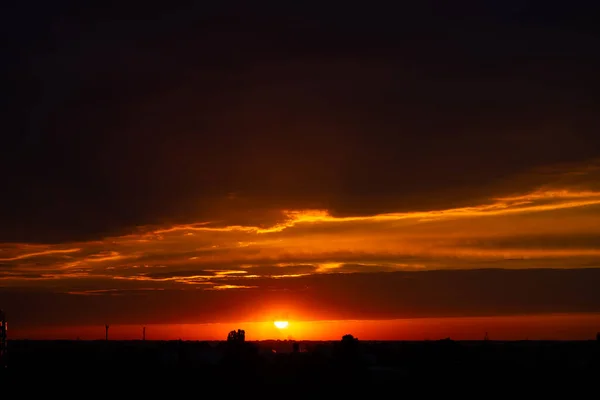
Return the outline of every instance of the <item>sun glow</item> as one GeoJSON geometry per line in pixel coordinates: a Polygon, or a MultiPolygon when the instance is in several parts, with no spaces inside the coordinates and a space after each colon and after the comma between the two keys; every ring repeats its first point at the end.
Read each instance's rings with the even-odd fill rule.
{"type": "Polygon", "coordinates": [[[279,329],[284,329],[288,327],[288,321],[274,321],[274,325],[279,329]]]}

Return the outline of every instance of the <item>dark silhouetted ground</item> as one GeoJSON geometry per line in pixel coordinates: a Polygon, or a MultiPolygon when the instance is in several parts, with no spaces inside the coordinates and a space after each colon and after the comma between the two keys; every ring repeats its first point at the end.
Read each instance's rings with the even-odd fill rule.
{"type": "Polygon", "coordinates": [[[380,388],[401,385],[412,388],[419,381],[423,391],[435,389],[442,381],[458,387],[474,388],[481,384],[500,389],[521,382],[547,389],[556,383],[583,384],[596,381],[600,378],[600,343],[596,341],[562,342],[538,341],[498,342],[494,341],[458,342],[448,340],[413,342],[360,342],[356,341],[320,342],[265,341],[243,343],[175,341],[28,341],[10,341],[8,365],[0,377],[5,386],[16,385],[26,391],[34,389],[37,382],[46,382],[52,378],[51,387],[75,391],[73,384],[84,385],[88,391],[128,390],[148,393],[160,389],[181,390],[214,387],[224,390],[247,390],[284,386],[301,390],[316,390],[325,386],[349,390],[356,387],[380,388]]]}

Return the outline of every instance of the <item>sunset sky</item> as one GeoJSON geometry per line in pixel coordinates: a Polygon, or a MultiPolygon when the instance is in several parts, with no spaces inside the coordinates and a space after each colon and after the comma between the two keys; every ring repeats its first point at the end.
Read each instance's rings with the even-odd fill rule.
{"type": "Polygon", "coordinates": [[[250,338],[337,338],[346,332],[370,339],[481,338],[486,331],[497,338],[593,338],[600,327],[600,141],[598,111],[599,33],[585,14],[568,9],[533,9],[511,0],[495,6],[440,6],[438,1],[391,11],[325,7],[315,10],[281,6],[268,9],[210,6],[90,10],[57,1],[34,13],[19,5],[4,16],[2,31],[10,39],[3,71],[12,79],[2,96],[7,112],[2,123],[0,221],[0,307],[6,311],[11,332],[18,337],[104,337],[104,323],[110,323],[116,338],[137,338],[145,324],[156,338],[225,339],[228,330],[245,326],[250,338]],[[273,319],[290,319],[288,330],[275,330],[273,319]]]}

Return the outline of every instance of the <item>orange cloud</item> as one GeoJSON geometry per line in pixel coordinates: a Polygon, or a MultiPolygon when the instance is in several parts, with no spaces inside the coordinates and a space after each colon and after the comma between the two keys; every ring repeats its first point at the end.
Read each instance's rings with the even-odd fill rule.
{"type": "MultiPolygon", "coordinates": [[[[65,254],[74,253],[82,250],[79,248],[75,248],[73,249],[55,249],[36,252],[19,254],[12,257],[4,258],[0,258],[0,261],[16,261],[25,259],[29,258],[47,256],[58,254],[65,254]]],[[[26,249],[29,246],[25,246],[26,249]]]]}
{"type": "MultiPolygon", "coordinates": [[[[467,260],[484,262],[520,259],[532,262],[561,259],[565,267],[592,263],[600,254],[593,242],[595,235],[600,235],[600,215],[595,208],[600,202],[600,192],[590,190],[548,189],[497,199],[485,204],[442,210],[419,211],[350,217],[335,217],[325,210],[305,210],[283,211],[284,220],[269,227],[243,226],[214,227],[209,223],[181,225],[152,230],[142,229],[140,233],[98,241],[74,243],[68,245],[13,245],[2,249],[8,256],[0,259],[5,265],[1,279],[12,287],[25,280],[84,279],[106,276],[118,279],[161,282],[171,281],[187,285],[227,279],[231,276],[261,276],[243,266],[279,265],[307,263],[315,267],[310,273],[328,273],[336,270],[335,266],[349,263],[360,264],[366,269],[370,263],[376,268],[411,269],[453,268],[467,260]],[[160,269],[175,273],[181,269],[199,271],[184,277],[161,277],[150,275],[160,269]],[[514,241],[522,237],[520,245],[504,244],[509,236],[514,241]],[[17,275],[38,272],[40,277],[17,275]],[[557,244],[552,247],[543,244],[550,240],[557,244]]],[[[277,276],[304,276],[306,272],[277,274],[277,276]]]]}

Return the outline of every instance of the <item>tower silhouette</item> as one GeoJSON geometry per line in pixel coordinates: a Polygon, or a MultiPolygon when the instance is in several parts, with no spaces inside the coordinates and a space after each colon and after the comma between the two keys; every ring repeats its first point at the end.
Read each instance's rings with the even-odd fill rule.
{"type": "Polygon", "coordinates": [[[146,339],[146,328],[144,325],[142,335],[142,340],[145,341],[146,339]]]}
{"type": "Polygon", "coordinates": [[[6,316],[4,312],[0,309],[0,367],[6,367],[7,339],[7,327],[6,316]]]}
{"type": "Polygon", "coordinates": [[[110,326],[107,324],[105,324],[105,340],[108,341],[108,331],[110,326]]]}

